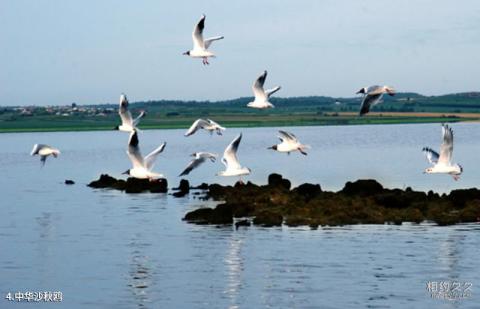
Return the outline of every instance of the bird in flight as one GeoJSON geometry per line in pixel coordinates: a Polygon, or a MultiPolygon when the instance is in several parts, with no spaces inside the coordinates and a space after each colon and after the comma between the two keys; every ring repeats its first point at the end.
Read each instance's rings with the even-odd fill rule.
{"type": "Polygon", "coordinates": [[[453,163],[453,130],[446,124],[442,124],[442,133],[443,141],[440,147],[440,154],[428,147],[424,147],[422,150],[426,156],[428,161],[434,166],[425,169],[424,173],[432,174],[435,173],[441,173],[448,174],[452,176],[454,180],[459,180],[460,176],[463,172],[463,168],[460,164],[453,163]]]}
{"type": "Polygon", "coordinates": [[[216,36],[205,39],[203,37],[203,32],[205,25],[205,20],[206,16],[202,15],[200,20],[195,26],[192,33],[193,45],[193,49],[185,52],[182,54],[189,56],[193,58],[202,58],[203,65],[209,65],[208,58],[211,57],[216,57],[214,53],[208,49],[213,41],[221,40],[225,36],[216,36]]]}

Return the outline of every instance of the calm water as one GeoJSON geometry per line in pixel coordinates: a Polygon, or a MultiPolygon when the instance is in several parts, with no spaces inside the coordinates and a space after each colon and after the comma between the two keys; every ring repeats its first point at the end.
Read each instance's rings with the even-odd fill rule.
{"type": "MultiPolygon", "coordinates": [[[[8,291],[63,291],[64,302],[42,306],[57,308],[478,308],[480,288],[480,224],[439,227],[428,225],[376,226],[353,226],[312,230],[304,228],[240,228],[191,225],[180,221],[187,211],[206,205],[192,196],[178,200],[163,194],[128,195],[121,192],[89,189],[85,185],[103,172],[117,177],[131,166],[125,152],[128,135],[118,132],[70,132],[66,133],[0,134],[0,185],[2,196],[0,204],[0,308],[20,308],[33,306],[26,303],[14,304],[3,299],[8,291]],[[432,300],[426,289],[426,282],[454,280],[473,283],[473,296],[465,301],[432,300]],[[41,169],[38,158],[29,157],[33,143],[46,143],[59,147],[63,154],[57,159],[49,158],[45,167],[41,169]],[[73,179],[77,184],[68,187],[63,184],[64,179],[73,179]]],[[[275,128],[228,129],[224,136],[210,136],[203,131],[189,138],[183,138],[183,130],[145,131],[139,136],[144,155],[163,141],[167,141],[167,148],[157,161],[155,170],[166,174],[171,187],[178,184],[178,175],[189,160],[188,154],[202,150],[220,153],[240,130],[244,135],[239,152],[240,162],[254,171],[247,179],[257,183],[265,183],[269,172],[281,173],[295,184],[306,182],[320,183],[324,189],[339,190],[346,181],[374,177],[390,188],[410,186],[415,189],[447,192],[453,189],[478,186],[480,182],[480,167],[476,161],[480,152],[480,124],[455,124],[455,159],[466,169],[460,181],[454,182],[449,176],[421,174],[428,165],[420,152],[423,146],[439,147],[441,127],[436,125],[412,125],[287,128],[312,147],[308,156],[278,154],[265,149],[277,142],[275,128]]],[[[224,165],[207,163],[188,178],[194,184],[205,182],[233,183],[235,179],[221,179],[215,175],[224,165]]]]}

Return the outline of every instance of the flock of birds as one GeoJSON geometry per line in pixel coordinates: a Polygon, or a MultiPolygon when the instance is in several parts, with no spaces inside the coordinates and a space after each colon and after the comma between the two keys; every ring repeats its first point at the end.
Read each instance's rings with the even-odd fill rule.
{"type": "MultiPolygon", "coordinates": [[[[114,129],[130,133],[127,150],[127,154],[132,164],[132,168],[123,173],[139,179],[149,179],[164,178],[163,175],[152,171],[156,157],[165,149],[166,143],[162,144],[146,156],[142,156],[139,146],[138,131],[137,127],[140,121],[145,115],[144,110],[134,119],[128,107],[129,103],[126,94],[121,94],[118,112],[122,123],[114,129]]],[[[453,130],[446,124],[442,124],[442,131],[443,142],[440,147],[440,154],[428,147],[422,149],[432,166],[426,169],[423,173],[441,173],[450,175],[457,181],[464,170],[461,165],[452,162],[453,146],[453,130]]],[[[193,58],[201,58],[204,65],[209,65],[209,57],[214,59],[215,55],[209,48],[213,42],[225,38],[221,36],[216,36],[206,39],[202,38],[205,25],[205,14],[195,26],[192,34],[193,44],[193,49],[182,53],[193,58]]],[[[251,170],[241,165],[237,157],[237,153],[242,137],[241,133],[226,147],[221,161],[225,166],[225,170],[218,173],[217,176],[239,176],[241,182],[241,176],[250,174],[251,170]]],[[[395,91],[392,87],[376,85],[362,88],[356,93],[364,96],[360,107],[359,116],[367,114],[371,108],[380,102],[383,95],[387,94],[391,96],[395,95],[395,91]]],[[[246,105],[250,108],[263,109],[274,108],[273,104],[268,101],[272,94],[280,90],[280,85],[265,91],[264,86],[268,71],[264,71],[255,81],[252,87],[254,95],[254,100],[246,105]]],[[[304,155],[308,155],[306,151],[310,146],[302,144],[294,134],[280,130],[278,136],[281,142],[268,148],[280,152],[289,153],[297,151],[304,155]]],[[[201,129],[220,135],[227,129],[211,119],[197,119],[185,133],[186,138],[201,129]]],[[[193,158],[179,176],[185,176],[208,160],[215,162],[218,155],[213,153],[205,152],[197,152],[192,154],[193,158]]],[[[35,144],[30,155],[39,155],[43,165],[50,154],[55,158],[61,153],[58,149],[42,144],[35,144]]]]}

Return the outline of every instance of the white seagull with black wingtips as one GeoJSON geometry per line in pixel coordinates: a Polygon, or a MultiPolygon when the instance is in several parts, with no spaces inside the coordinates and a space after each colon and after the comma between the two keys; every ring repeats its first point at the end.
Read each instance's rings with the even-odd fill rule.
{"type": "Polygon", "coordinates": [[[187,136],[193,135],[197,130],[202,129],[203,129],[210,132],[210,134],[213,134],[214,130],[218,135],[222,135],[222,131],[227,130],[214,121],[210,119],[205,120],[203,119],[197,119],[191,126],[188,130],[184,135],[187,136]]]}
{"type": "Polygon", "coordinates": [[[141,118],[145,116],[145,112],[143,111],[142,110],[137,118],[133,119],[131,113],[128,108],[129,103],[127,98],[125,94],[120,95],[119,111],[118,112],[122,122],[123,123],[119,126],[115,127],[115,129],[120,131],[127,132],[131,132],[137,129],[136,127],[140,121],[141,118]]]}
{"type": "Polygon", "coordinates": [[[301,144],[295,135],[289,132],[279,130],[279,136],[278,136],[281,141],[281,143],[270,147],[267,149],[272,149],[279,152],[285,152],[289,154],[294,151],[298,151],[304,155],[307,155],[306,150],[310,148],[310,146],[301,144]]]}
{"type": "Polygon", "coordinates": [[[60,152],[58,149],[52,147],[44,144],[35,144],[31,152],[31,156],[39,155],[41,160],[42,166],[45,165],[46,160],[48,156],[53,155],[56,159],[60,152]]]}
{"type": "Polygon", "coordinates": [[[454,180],[458,180],[463,171],[463,169],[461,165],[452,162],[453,152],[453,130],[446,124],[442,124],[442,132],[443,142],[440,148],[440,154],[428,147],[424,147],[423,150],[428,160],[433,166],[429,168],[425,169],[424,173],[432,174],[435,173],[441,173],[448,174],[452,176],[454,180]]]}
{"type": "Polygon", "coordinates": [[[238,176],[247,175],[251,173],[251,169],[241,166],[238,160],[237,155],[238,148],[243,134],[239,134],[226,148],[223,155],[222,162],[226,167],[225,171],[222,171],[217,174],[219,176],[238,176]]]}
{"type": "Polygon", "coordinates": [[[187,55],[193,58],[203,58],[203,65],[209,65],[208,58],[211,57],[215,57],[215,54],[208,49],[213,41],[220,40],[224,38],[224,36],[217,36],[209,38],[204,40],[203,36],[203,32],[205,25],[205,20],[206,16],[202,14],[200,21],[196,24],[192,33],[193,45],[193,49],[182,54],[187,55]]]}
{"type": "Polygon", "coordinates": [[[371,107],[379,103],[384,93],[388,93],[391,97],[395,95],[395,90],[391,87],[387,86],[383,86],[373,85],[375,86],[365,87],[356,92],[356,94],[364,94],[364,97],[361,106],[359,114],[361,116],[368,113],[371,107]]]}
{"type": "Polygon", "coordinates": [[[143,157],[140,152],[138,136],[137,132],[135,130],[131,132],[128,144],[127,154],[130,159],[132,163],[133,167],[123,173],[139,179],[144,179],[165,178],[162,174],[152,172],[155,160],[160,153],[164,150],[166,144],[165,142],[162,144],[149,154],[147,156],[143,157]]]}
{"type": "Polygon", "coordinates": [[[194,169],[198,167],[203,163],[209,159],[213,162],[215,162],[217,157],[217,154],[210,153],[206,152],[197,152],[192,154],[193,157],[195,157],[188,165],[184,170],[179,176],[182,176],[187,175],[194,169]]]}
{"type": "Polygon", "coordinates": [[[264,85],[267,75],[267,71],[265,71],[257,78],[252,87],[253,92],[255,97],[253,102],[248,103],[247,106],[248,107],[260,109],[272,108],[275,106],[268,101],[268,100],[272,94],[280,90],[281,89],[280,85],[268,90],[264,90],[264,85]]]}

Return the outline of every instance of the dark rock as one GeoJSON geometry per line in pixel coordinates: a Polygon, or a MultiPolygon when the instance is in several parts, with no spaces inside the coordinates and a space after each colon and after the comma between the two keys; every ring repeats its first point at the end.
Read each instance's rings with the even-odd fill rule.
{"type": "Polygon", "coordinates": [[[235,222],[235,228],[237,229],[242,226],[251,226],[251,224],[249,220],[243,219],[245,220],[242,220],[235,222]]]}
{"type": "Polygon", "coordinates": [[[257,214],[253,220],[253,224],[264,226],[264,227],[281,226],[283,221],[283,216],[280,214],[272,211],[266,210],[257,214]]]}
{"type": "Polygon", "coordinates": [[[99,179],[88,184],[89,187],[98,188],[104,188],[111,187],[115,184],[117,180],[114,178],[106,174],[102,174],[99,179]]]}
{"type": "Polygon", "coordinates": [[[221,204],[213,209],[209,208],[203,208],[190,212],[185,215],[184,220],[192,223],[203,224],[233,224],[233,215],[232,210],[230,206],[225,204],[221,204]]]}
{"type": "Polygon", "coordinates": [[[315,197],[321,193],[323,193],[319,184],[313,185],[315,184],[305,183],[294,189],[292,191],[303,197],[307,201],[315,197]]]}
{"type": "Polygon", "coordinates": [[[287,179],[285,179],[279,174],[273,173],[268,176],[268,185],[272,187],[278,187],[283,188],[287,190],[290,190],[291,186],[291,182],[287,179]]]}
{"type": "Polygon", "coordinates": [[[358,180],[354,182],[347,182],[345,186],[341,192],[347,195],[354,196],[352,195],[363,196],[369,196],[377,194],[383,192],[383,186],[375,180],[358,180]]]}
{"type": "Polygon", "coordinates": [[[207,183],[203,183],[195,187],[191,187],[191,189],[206,190],[210,187],[209,186],[207,183]]]}
{"type": "Polygon", "coordinates": [[[190,186],[188,180],[184,179],[181,179],[181,180],[178,187],[172,189],[175,190],[179,190],[183,192],[187,192],[188,193],[190,189],[190,186]]]}
{"type": "Polygon", "coordinates": [[[65,180],[65,184],[68,185],[72,185],[76,183],[72,180],[67,180],[69,179],[65,180]]]}
{"type": "Polygon", "coordinates": [[[448,196],[448,200],[450,200],[455,206],[459,208],[463,208],[465,205],[467,201],[476,200],[480,200],[480,190],[479,190],[475,188],[472,188],[468,189],[463,189],[455,190],[451,191],[449,195],[448,196]]]}
{"type": "Polygon", "coordinates": [[[156,179],[149,181],[149,185],[148,188],[151,193],[166,193],[168,190],[168,183],[167,179],[163,178],[159,178],[161,179],[156,179]]]}
{"type": "Polygon", "coordinates": [[[182,179],[180,182],[179,187],[173,189],[175,190],[179,190],[179,191],[172,194],[175,197],[183,197],[188,194],[190,190],[190,186],[188,180],[182,179]]]}
{"type": "Polygon", "coordinates": [[[102,174],[98,180],[91,182],[88,186],[95,188],[110,188],[124,191],[127,193],[140,193],[145,191],[149,191],[153,193],[166,193],[168,189],[168,183],[166,179],[158,179],[152,180],[144,179],[128,178],[127,181],[120,179],[118,180],[106,174],[102,174]]]}

